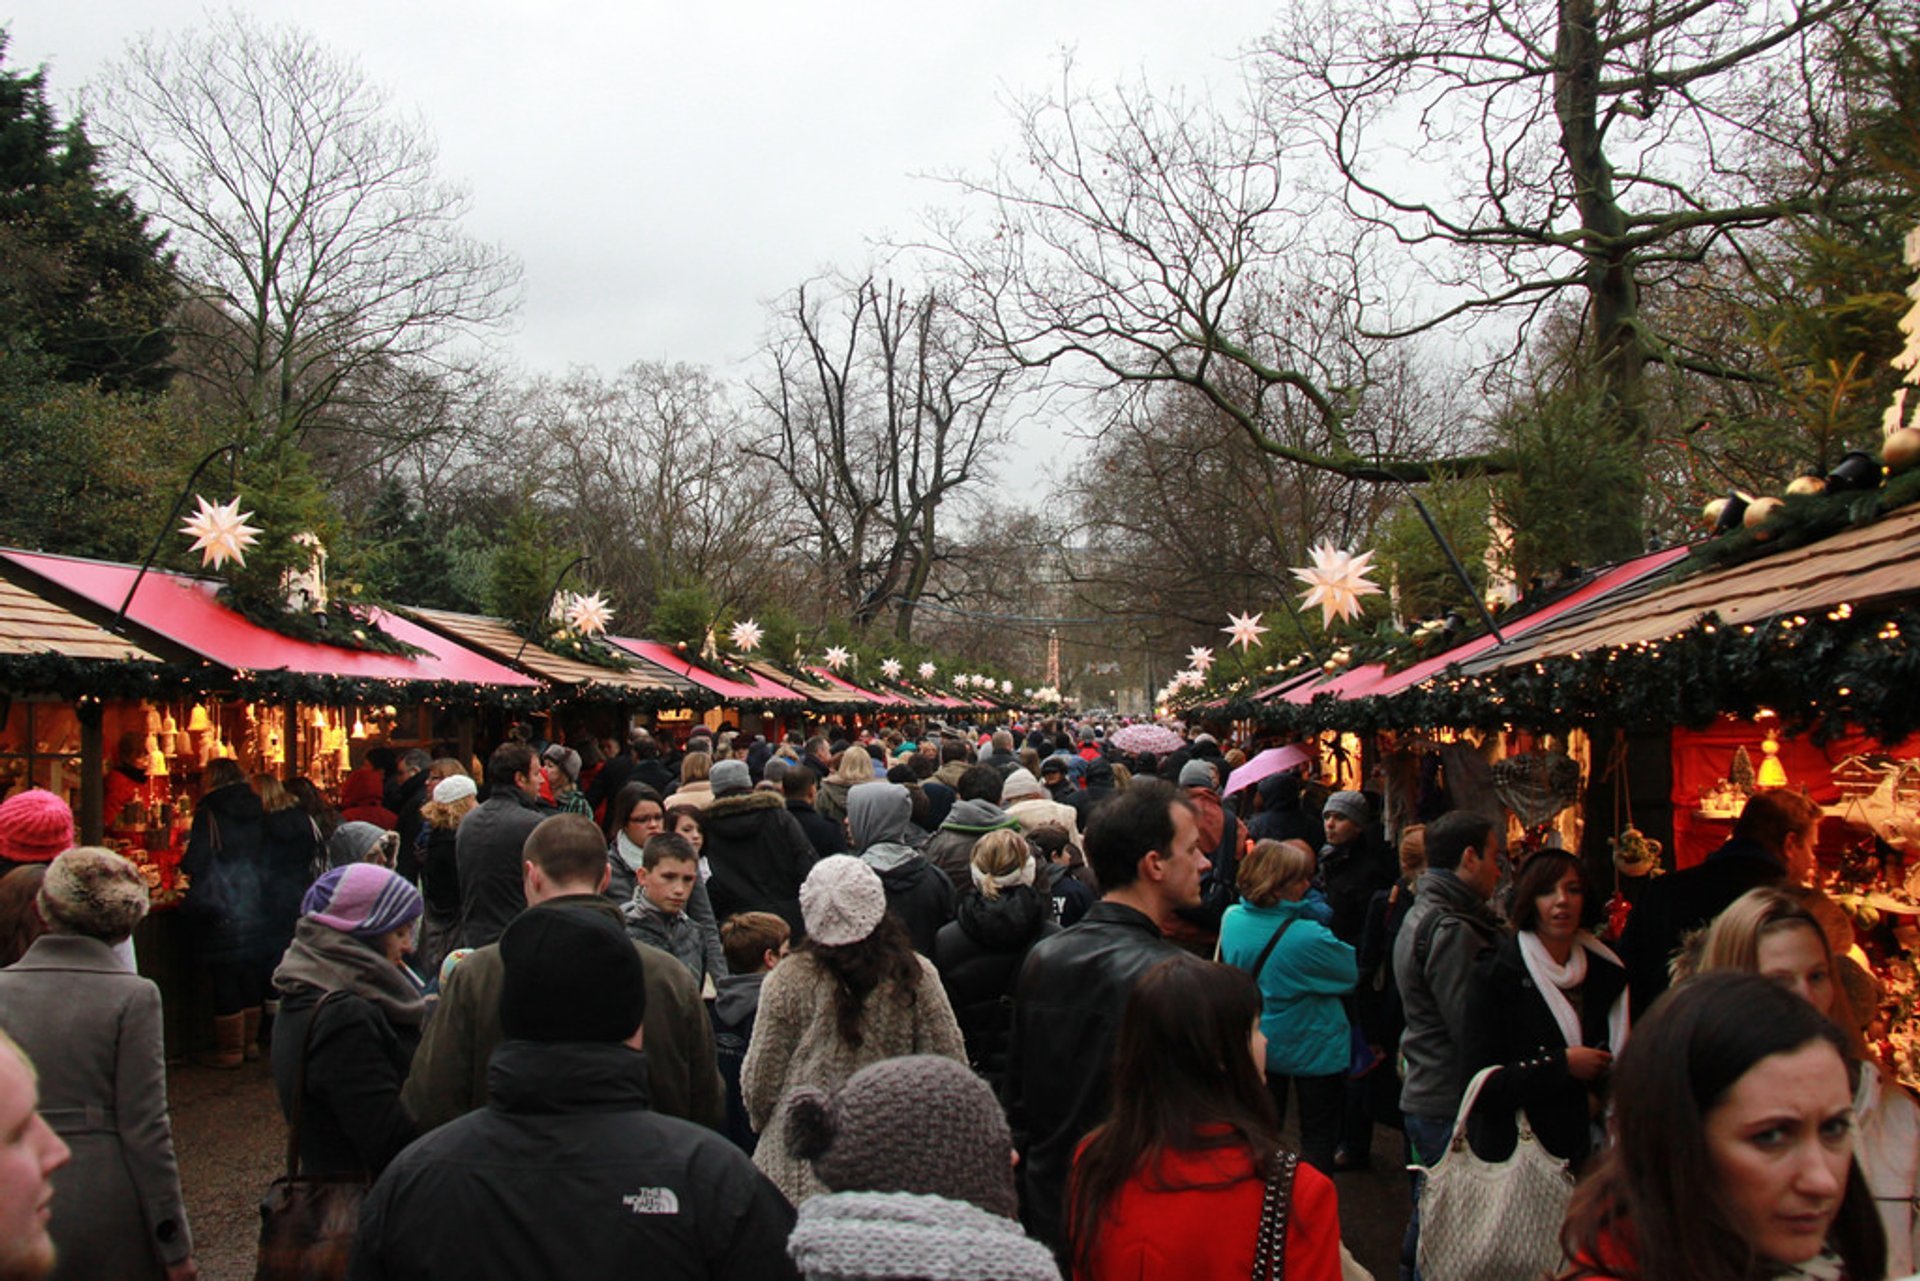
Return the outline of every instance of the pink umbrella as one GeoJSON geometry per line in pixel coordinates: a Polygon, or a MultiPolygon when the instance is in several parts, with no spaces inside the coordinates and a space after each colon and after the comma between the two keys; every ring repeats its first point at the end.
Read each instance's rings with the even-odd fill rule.
{"type": "Polygon", "coordinates": [[[1130,753],[1148,753],[1163,755],[1177,750],[1185,745],[1185,741],[1177,732],[1156,724],[1138,724],[1124,727],[1112,735],[1110,741],[1115,747],[1130,753]]]}
{"type": "Polygon", "coordinates": [[[1266,749],[1237,769],[1229,777],[1222,795],[1231,795],[1266,778],[1308,762],[1311,758],[1301,747],[1290,745],[1266,749]]]}

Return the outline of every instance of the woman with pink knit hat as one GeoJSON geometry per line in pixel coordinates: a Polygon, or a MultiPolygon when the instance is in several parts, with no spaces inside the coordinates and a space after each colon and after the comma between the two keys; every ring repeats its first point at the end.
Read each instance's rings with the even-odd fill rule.
{"type": "Polygon", "coordinates": [[[299,1159],[302,1173],[373,1178],[416,1136],[414,1123],[399,1100],[427,1011],[421,987],[404,962],[424,906],[419,890],[394,871],[370,863],[356,863],[327,872],[307,891],[293,940],[272,979],[282,1005],[273,1033],[272,1068],[283,1112],[290,1120],[300,1103],[299,1159]]]}
{"type": "Polygon", "coordinates": [[[73,811],[62,798],[47,789],[31,788],[17,793],[0,803],[0,876],[20,866],[49,863],[76,843],[73,811]]]}

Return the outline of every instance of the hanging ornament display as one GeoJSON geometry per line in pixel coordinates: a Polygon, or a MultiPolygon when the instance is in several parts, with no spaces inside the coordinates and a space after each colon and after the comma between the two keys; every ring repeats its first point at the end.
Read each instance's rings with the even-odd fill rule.
{"type": "Polygon", "coordinates": [[[1258,644],[1262,635],[1270,629],[1261,625],[1262,614],[1257,613],[1239,614],[1229,613],[1230,625],[1220,630],[1230,635],[1230,644],[1249,649],[1258,644]]]}
{"type": "Polygon", "coordinates": [[[571,593],[566,602],[564,615],[567,625],[578,634],[585,637],[597,636],[604,633],[610,625],[614,612],[609,603],[599,591],[589,594],[571,593]]]}
{"type": "Polygon", "coordinates": [[[751,618],[737,623],[730,629],[729,638],[732,648],[741,653],[750,653],[758,647],[764,635],[764,629],[751,618]]]}
{"type": "Polygon", "coordinates": [[[282,576],[282,587],[287,610],[294,613],[323,613],[328,609],[329,601],[326,579],[327,552],[320,538],[312,531],[304,531],[293,536],[290,541],[307,558],[304,568],[287,567],[282,576]]]}
{"type": "Polygon", "coordinates": [[[1191,668],[1204,674],[1209,671],[1215,660],[1213,648],[1196,646],[1189,650],[1187,657],[1191,668]]]}
{"type": "Polygon", "coordinates": [[[882,675],[889,680],[897,680],[903,672],[902,664],[896,659],[890,657],[882,661],[881,668],[882,675]]]}
{"type": "Polygon", "coordinates": [[[850,651],[840,646],[832,646],[825,651],[824,660],[827,666],[831,671],[838,672],[849,663],[851,656],[850,651]]]}
{"type": "Polygon", "coordinates": [[[1323,626],[1330,626],[1335,619],[1347,620],[1359,617],[1362,612],[1360,597],[1381,593],[1380,587],[1368,578],[1373,552],[1356,555],[1324,543],[1311,549],[1312,567],[1291,569],[1292,574],[1310,587],[1302,605],[1309,609],[1319,605],[1323,616],[1323,626]]]}
{"type": "Polygon", "coordinates": [[[928,681],[932,680],[936,672],[936,668],[934,664],[930,662],[922,662],[917,669],[920,679],[924,681],[928,681]]]}
{"type": "Polygon", "coordinates": [[[239,511],[240,500],[236,498],[224,504],[214,505],[202,496],[194,495],[199,509],[184,522],[180,532],[195,539],[190,550],[202,553],[204,566],[218,570],[229,560],[244,568],[244,552],[255,545],[262,530],[245,523],[254,513],[239,511]]]}

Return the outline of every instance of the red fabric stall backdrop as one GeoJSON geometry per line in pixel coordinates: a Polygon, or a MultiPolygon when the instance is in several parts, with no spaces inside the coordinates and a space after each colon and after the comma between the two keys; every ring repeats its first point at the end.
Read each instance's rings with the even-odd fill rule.
{"type": "MultiPolygon", "coordinates": [[[[1704,817],[1698,813],[1700,796],[1730,774],[1736,749],[1744,745],[1756,772],[1761,767],[1764,732],[1755,722],[1728,719],[1702,730],[1675,729],[1671,734],[1673,830],[1675,867],[1684,868],[1697,863],[1729,837],[1732,821],[1704,817]]],[[[1836,804],[1841,797],[1831,778],[1832,769],[1853,755],[1877,755],[1905,759],[1920,757],[1920,735],[1891,746],[1855,731],[1820,745],[1805,737],[1781,736],[1779,755],[1791,788],[1804,789],[1815,802],[1824,806],[1836,804]]]]}

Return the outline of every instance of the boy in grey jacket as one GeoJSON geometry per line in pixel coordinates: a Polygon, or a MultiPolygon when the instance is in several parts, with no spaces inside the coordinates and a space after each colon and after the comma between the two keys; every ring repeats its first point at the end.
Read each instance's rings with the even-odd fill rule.
{"type": "Polygon", "coordinates": [[[669,953],[688,968],[704,990],[709,980],[719,980],[725,974],[709,973],[707,957],[719,943],[713,927],[697,922],[686,910],[699,877],[698,855],[683,836],[664,832],[648,839],[642,849],[642,867],[637,871],[634,897],[622,908],[628,935],[669,953]]]}

